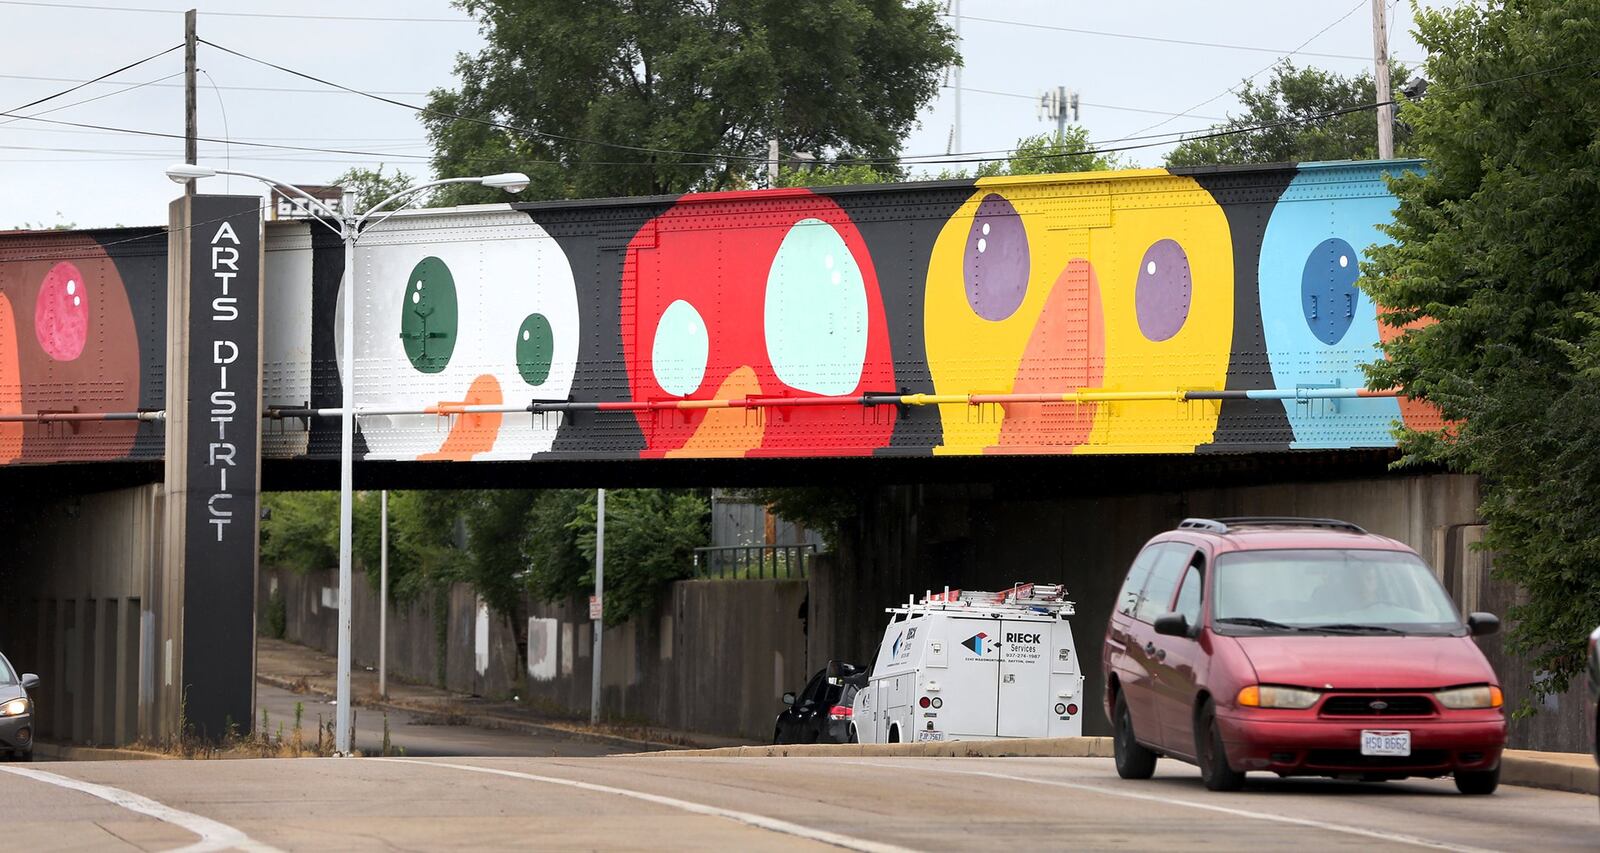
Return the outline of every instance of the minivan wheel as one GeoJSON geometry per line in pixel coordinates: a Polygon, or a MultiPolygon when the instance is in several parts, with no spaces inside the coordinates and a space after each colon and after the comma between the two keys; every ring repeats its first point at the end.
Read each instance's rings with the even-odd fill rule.
{"type": "Polygon", "coordinates": [[[1500,769],[1497,767],[1492,770],[1482,771],[1457,771],[1454,775],[1455,785],[1460,793],[1468,795],[1487,795],[1495,792],[1499,784],[1500,769]]]}
{"type": "Polygon", "coordinates": [[[1127,779],[1149,779],[1153,774],[1157,759],[1157,754],[1139,744],[1135,738],[1130,714],[1124,697],[1119,693],[1116,700],[1113,713],[1114,735],[1114,762],[1120,778],[1127,779]]]}
{"type": "Polygon", "coordinates": [[[1215,791],[1235,791],[1243,788],[1245,773],[1233,770],[1228,764],[1224,745],[1215,715],[1214,705],[1209,699],[1201,710],[1196,729],[1196,752],[1203,783],[1207,789],[1215,791]]]}

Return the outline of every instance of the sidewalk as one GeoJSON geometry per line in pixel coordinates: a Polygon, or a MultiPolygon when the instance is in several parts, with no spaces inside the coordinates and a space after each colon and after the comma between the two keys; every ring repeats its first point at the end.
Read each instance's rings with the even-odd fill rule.
{"type": "MultiPolygon", "coordinates": [[[[552,717],[511,701],[486,699],[389,678],[387,700],[379,699],[377,672],[360,666],[351,668],[351,692],[357,706],[427,715],[486,729],[510,730],[591,740],[646,751],[732,747],[751,745],[749,740],[639,726],[602,724],[594,727],[577,720],[552,717]]],[[[336,694],[337,659],[318,650],[281,640],[262,637],[257,640],[256,681],[299,693],[312,693],[330,697],[336,694]]]]}

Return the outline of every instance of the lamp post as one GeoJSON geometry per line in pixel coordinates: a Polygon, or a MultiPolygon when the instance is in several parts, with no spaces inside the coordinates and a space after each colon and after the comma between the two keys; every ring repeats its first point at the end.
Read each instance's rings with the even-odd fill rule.
{"type": "Polygon", "coordinates": [[[478,177],[446,178],[407,188],[380,201],[362,214],[354,214],[354,194],[346,190],[342,212],[335,212],[296,185],[249,172],[178,163],[165,171],[172,181],[186,184],[197,179],[226,174],[254,179],[305,199],[319,215],[317,221],[339,234],[345,251],[340,296],[343,302],[341,442],[337,684],[336,689],[336,752],[341,755],[351,755],[352,724],[350,695],[353,496],[354,370],[354,326],[353,273],[355,244],[366,229],[380,224],[400,209],[382,210],[403,197],[431,188],[452,184],[477,184],[516,193],[526,188],[530,179],[522,173],[507,173],[478,177]]]}

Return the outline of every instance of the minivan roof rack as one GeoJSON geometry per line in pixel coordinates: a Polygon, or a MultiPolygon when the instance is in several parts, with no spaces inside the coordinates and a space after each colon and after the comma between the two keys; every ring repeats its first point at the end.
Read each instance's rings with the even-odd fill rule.
{"type": "Polygon", "coordinates": [[[1346,531],[1363,535],[1368,532],[1359,526],[1346,521],[1329,518],[1283,516],[1240,516],[1213,519],[1203,518],[1188,518],[1179,523],[1178,529],[1198,530],[1226,535],[1233,527],[1312,527],[1346,531]]]}

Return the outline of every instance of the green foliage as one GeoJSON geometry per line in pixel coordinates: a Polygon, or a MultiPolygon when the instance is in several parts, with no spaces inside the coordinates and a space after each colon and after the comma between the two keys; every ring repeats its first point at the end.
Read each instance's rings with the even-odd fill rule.
{"type": "Polygon", "coordinates": [[[977,170],[976,177],[989,177],[1007,175],[1030,175],[1109,170],[1126,167],[1116,155],[1096,153],[1088,138],[1088,129],[1076,125],[1067,127],[1059,139],[1053,132],[1020,138],[1013,149],[1011,159],[984,163],[977,170]]]}
{"type": "Polygon", "coordinates": [[[821,164],[803,168],[781,167],[777,187],[810,187],[855,185],[897,182],[902,179],[898,170],[883,166],[847,162],[842,164],[821,164]]]}
{"type": "MultiPolygon", "coordinates": [[[[1374,110],[1365,108],[1376,102],[1374,79],[1366,70],[1353,77],[1314,68],[1297,68],[1286,59],[1274,68],[1271,79],[1262,87],[1246,79],[1237,94],[1244,110],[1211,130],[1228,130],[1285,122],[1280,125],[1237,134],[1189,141],[1176,146],[1166,157],[1166,166],[1263,163],[1377,158],[1377,125],[1374,110]],[[1342,110],[1353,111],[1323,119],[1310,118],[1342,110]]],[[[1411,156],[1410,128],[1402,123],[1395,124],[1395,149],[1398,156],[1411,156]]],[[[1396,88],[1409,78],[1409,70],[1402,65],[1391,62],[1391,81],[1396,88]]]]}
{"type": "MultiPolygon", "coordinates": [[[[940,4],[926,0],[812,0],[802,3],[738,0],[709,3],[644,3],[627,0],[457,0],[481,25],[487,46],[457,60],[458,89],[433,91],[429,109],[493,120],[550,135],[537,137],[430,114],[423,116],[436,152],[434,167],[441,176],[519,169],[533,178],[527,197],[548,198],[639,195],[725,188],[750,181],[763,165],[769,139],[777,138],[785,151],[847,151],[892,158],[926,103],[936,94],[941,70],[958,60],[952,31],[939,20],[940,4]],[[595,142],[686,152],[678,154],[613,147],[595,142]]],[[[439,203],[502,200],[492,191],[464,185],[438,193],[439,203]]]]}
{"type": "MultiPolygon", "coordinates": [[[[692,575],[693,548],[707,544],[710,537],[709,499],[702,492],[683,490],[632,489],[608,492],[605,539],[605,623],[615,625],[653,608],[664,585],[692,575]]],[[[571,524],[578,533],[578,546],[592,564],[595,553],[596,504],[590,502],[582,504],[571,524]]],[[[593,587],[592,569],[585,578],[586,586],[593,587]]]]}
{"type": "MultiPolygon", "coordinates": [[[[390,174],[384,174],[384,167],[381,163],[376,170],[359,167],[354,167],[334,178],[332,184],[355,192],[357,211],[364,212],[396,193],[414,186],[415,181],[410,175],[397,170],[390,174]]],[[[420,193],[389,207],[403,208],[420,206],[426,193],[420,193]]]]}
{"type": "Polygon", "coordinates": [[[1600,294],[1600,243],[1593,232],[1600,217],[1600,147],[1595,146],[1595,128],[1600,125],[1600,83],[1590,58],[1600,49],[1600,1],[1500,2],[1418,12],[1417,33],[1430,54],[1428,95],[1401,111],[1429,171],[1390,179],[1400,204],[1388,232],[1398,243],[1375,250],[1362,283],[1391,325],[1416,325],[1383,348],[1388,358],[1368,367],[1371,387],[1404,386],[1412,396],[1432,401],[1453,423],[1438,432],[1399,431],[1405,462],[1441,462],[1481,476],[1486,539],[1498,576],[1525,589],[1528,603],[1511,609],[1510,647],[1553,675],[1535,690],[1560,693],[1581,666],[1584,636],[1600,619],[1600,422],[1600,294]]]}
{"type": "Polygon", "coordinates": [[[336,567],[338,560],[338,494],[331,492],[287,492],[262,494],[262,504],[269,512],[260,529],[260,560],[268,565],[281,566],[303,573],[336,567]]]}
{"type": "Polygon", "coordinates": [[[592,588],[591,558],[580,548],[581,525],[573,524],[584,506],[594,503],[596,496],[592,490],[559,489],[536,491],[527,518],[527,527],[519,539],[527,569],[527,589],[535,597],[544,601],[562,601],[592,588]]]}
{"type": "Polygon", "coordinates": [[[817,532],[823,537],[826,550],[835,551],[844,525],[858,518],[868,490],[853,486],[761,487],[750,491],[752,499],[767,506],[770,512],[781,518],[817,532]]]}
{"type": "Polygon", "coordinates": [[[266,635],[276,639],[283,639],[286,633],[287,613],[285,600],[280,590],[274,590],[270,595],[267,602],[265,617],[266,635]]]}

